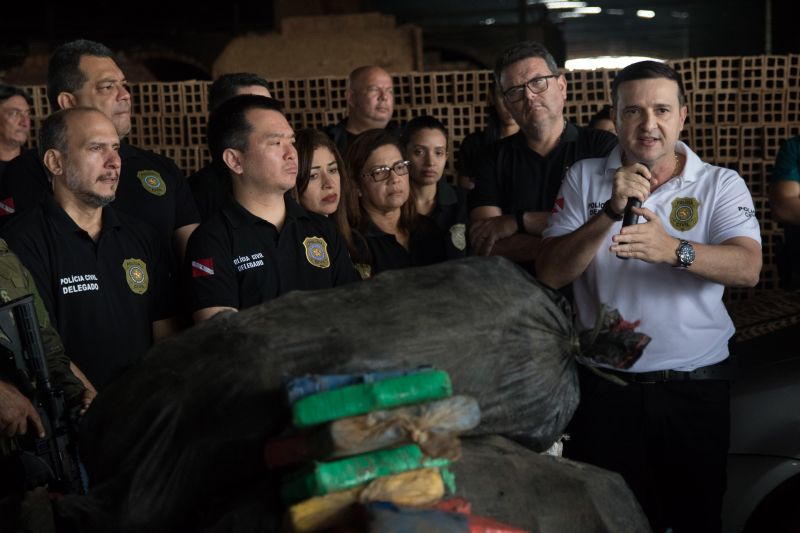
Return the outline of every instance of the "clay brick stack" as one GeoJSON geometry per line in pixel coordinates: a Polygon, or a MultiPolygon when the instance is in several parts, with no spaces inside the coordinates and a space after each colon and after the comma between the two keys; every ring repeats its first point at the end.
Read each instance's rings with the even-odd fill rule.
{"type": "MultiPolygon", "coordinates": [[[[737,170],[746,181],[753,195],[764,239],[764,263],[761,280],[755,289],[733,289],[726,294],[729,299],[743,299],[763,290],[776,288],[778,283],[775,251],[783,237],[783,230],[769,218],[768,183],[781,140],[800,134],[800,55],[763,56],[707,57],[672,60],[667,62],[683,75],[688,98],[689,114],[682,139],[706,161],[737,170]]],[[[209,159],[205,141],[208,81],[191,81],[131,84],[134,108],[130,142],[172,157],[187,175],[201,168],[209,159]]],[[[477,71],[394,73],[396,119],[403,122],[421,114],[430,114],[441,120],[448,129],[451,156],[447,173],[454,175],[454,159],[464,135],[486,126],[486,94],[492,83],[491,71],[477,71]]],[[[344,76],[315,78],[270,80],[273,95],[284,103],[290,123],[296,128],[311,127],[318,128],[339,121],[346,113],[344,76]]],[[[566,115],[576,124],[586,124],[592,115],[610,102],[610,85],[617,71],[600,69],[592,71],[572,71],[565,73],[569,83],[566,115]]],[[[33,139],[41,121],[50,111],[44,86],[30,86],[34,102],[33,139]]]]}

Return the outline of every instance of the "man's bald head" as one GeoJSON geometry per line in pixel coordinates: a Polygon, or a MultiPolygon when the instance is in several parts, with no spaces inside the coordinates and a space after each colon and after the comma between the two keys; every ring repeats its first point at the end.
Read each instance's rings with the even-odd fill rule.
{"type": "Polygon", "coordinates": [[[352,71],[348,79],[347,97],[349,129],[360,130],[379,128],[385,128],[392,117],[394,100],[391,76],[383,68],[376,66],[363,66],[352,71]]]}

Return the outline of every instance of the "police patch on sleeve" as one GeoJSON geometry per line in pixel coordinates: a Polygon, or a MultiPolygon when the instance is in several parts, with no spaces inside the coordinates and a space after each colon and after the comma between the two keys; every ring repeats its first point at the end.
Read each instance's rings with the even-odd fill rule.
{"type": "Polygon", "coordinates": [[[139,259],[130,258],[123,261],[123,269],[125,273],[126,280],[131,290],[137,294],[143,294],[147,291],[149,283],[149,279],[145,262],[139,259]]]}
{"type": "Polygon", "coordinates": [[[0,201],[0,216],[6,216],[14,214],[16,211],[13,197],[9,197],[0,201]]]}
{"type": "Polygon", "coordinates": [[[306,237],[303,242],[306,257],[309,263],[314,266],[320,268],[330,268],[330,261],[327,249],[327,243],[323,238],[317,237],[306,237]]]}
{"type": "Polygon", "coordinates": [[[691,229],[697,224],[699,217],[699,201],[694,198],[677,198],[672,201],[672,210],[670,216],[670,223],[675,230],[682,231],[687,231],[691,229]]]}
{"type": "Polygon", "coordinates": [[[166,186],[164,180],[158,172],[154,170],[143,170],[138,172],[137,171],[137,176],[145,190],[156,196],[163,196],[166,192],[166,186]]]}
{"type": "Polygon", "coordinates": [[[466,229],[465,224],[458,223],[460,224],[455,224],[449,229],[451,241],[453,245],[456,249],[460,251],[464,251],[466,247],[466,238],[465,231],[466,229]]]}

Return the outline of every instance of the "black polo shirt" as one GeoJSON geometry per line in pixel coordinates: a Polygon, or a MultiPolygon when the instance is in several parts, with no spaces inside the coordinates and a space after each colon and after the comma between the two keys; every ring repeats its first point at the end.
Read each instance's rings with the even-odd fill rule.
{"type": "MultiPolygon", "coordinates": [[[[116,210],[126,213],[148,223],[158,231],[162,239],[171,241],[174,230],[183,226],[200,222],[200,217],[190,190],[181,172],[169,158],[124,143],[120,146],[121,168],[119,184],[113,204],[116,210]]],[[[44,166],[36,152],[30,151],[9,162],[0,185],[0,202],[5,204],[12,203],[16,212],[20,213],[36,205],[44,198],[52,195],[52,188],[44,166]]],[[[0,210],[0,215],[10,215],[7,211],[0,210]]]]}
{"type": "MultiPolygon", "coordinates": [[[[395,235],[384,232],[369,220],[367,228],[363,233],[354,235],[354,240],[361,257],[370,261],[369,270],[371,276],[387,270],[429,265],[447,260],[447,240],[433,221],[427,217],[419,216],[417,220],[416,227],[410,234],[408,251],[397,241],[395,235]]],[[[364,265],[357,265],[358,269],[363,272],[364,265]]]]}
{"type": "Polygon", "coordinates": [[[442,239],[445,244],[445,251],[447,259],[454,259],[465,257],[468,252],[467,224],[468,220],[467,205],[467,190],[461,187],[449,185],[443,177],[438,182],[434,209],[426,216],[435,223],[438,229],[442,234],[442,239]]]}
{"type": "Polygon", "coordinates": [[[172,310],[165,248],[155,230],[138,220],[109,206],[103,209],[101,232],[96,242],[69,217],[53,198],[46,198],[41,204],[20,215],[2,229],[3,236],[33,276],[52,321],[61,336],[67,353],[99,389],[129,365],[134,364],[152,344],[152,322],[172,316],[172,310]]]}
{"type": "Polygon", "coordinates": [[[192,311],[210,307],[223,306],[244,309],[272,299],[292,290],[308,290],[329,288],[359,279],[350,259],[345,243],[333,223],[323,216],[307,212],[287,194],[284,198],[286,203],[286,217],[280,232],[274,225],[254,215],[232,199],[217,213],[197,228],[190,238],[186,256],[191,279],[192,311]]]}
{"type": "MultiPolygon", "coordinates": [[[[0,187],[2,187],[2,182],[4,173],[7,166],[10,162],[24,154],[28,152],[34,152],[36,151],[22,145],[19,155],[9,160],[0,160],[0,187]]],[[[13,211],[13,206],[7,206],[0,202],[0,211],[6,211],[10,207],[13,211]]],[[[0,218],[2,215],[0,212],[0,218]]]]}
{"type": "Polygon", "coordinates": [[[0,182],[0,224],[6,223],[16,214],[24,211],[36,205],[45,197],[52,194],[52,187],[43,164],[34,150],[24,152],[7,163],[0,182]]]}
{"type": "Polygon", "coordinates": [[[547,212],[551,211],[566,171],[574,162],[582,159],[606,156],[617,144],[617,137],[607,131],[580,127],[567,123],[559,144],[544,157],[528,147],[525,135],[522,131],[498,141],[491,146],[476,179],[475,187],[469,194],[469,210],[483,206],[495,206],[500,208],[503,214],[512,214],[521,209],[526,211],[547,212]]]}
{"type": "MultiPolygon", "coordinates": [[[[347,116],[336,124],[327,126],[323,128],[323,132],[327,134],[334,142],[341,156],[344,158],[349,146],[358,135],[350,132],[346,129],[347,121],[347,116]]],[[[402,133],[402,127],[395,121],[390,121],[387,125],[385,129],[399,139],[402,133]]]]}
{"type": "Polygon", "coordinates": [[[498,140],[497,135],[493,135],[488,126],[486,129],[473,132],[469,134],[462,140],[458,150],[455,165],[457,172],[459,176],[467,176],[474,181],[480,170],[485,157],[493,143],[498,140]]]}
{"type": "Polygon", "coordinates": [[[226,204],[232,196],[232,180],[227,166],[222,162],[211,162],[192,175],[187,180],[198,210],[201,220],[206,221],[226,204]]]}

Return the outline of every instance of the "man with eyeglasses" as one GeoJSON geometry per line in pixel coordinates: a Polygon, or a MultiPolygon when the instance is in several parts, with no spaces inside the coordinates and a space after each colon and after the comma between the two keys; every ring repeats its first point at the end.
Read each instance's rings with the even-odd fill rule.
{"type": "MultiPolygon", "coordinates": [[[[0,178],[2,178],[3,172],[7,163],[21,154],[28,139],[31,125],[30,116],[31,96],[24,90],[10,85],[0,84],[0,178]]],[[[0,210],[4,206],[0,205],[0,210]]]]}
{"type": "Polygon", "coordinates": [[[606,156],[616,145],[616,137],[608,132],[574,126],[564,118],[567,83],[548,50],[538,43],[526,41],[514,45],[505,50],[497,60],[494,72],[497,90],[501,92],[510,113],[520,127],[519,133],[496,142],[490,150],[476,179],[476,185],[469,195],[470,221],[470,239],[473,252],[479,255],[500,255],[531,267],[538,254],[541,238],[566,170],[578,159],[606,156]]]}
{"type": "Polygon", "coordinates": [[[334,142],[341,155],[345,154],[348,146],[359,134],[372,129],[386,129],[399,138],[401,131],[397,124],[391,121],[394,108],[394,98],[392,78],[383,68],[376,66],[360,66],[350,73],[346,93],[348,115],[337,124],[326,127],[324,131],[334,142]]]}
{"type": "Polygon", "coordinates": [[[191,308],[195,322],[203,321],[222,311],[235,311],[256,305],[293,290],[307,290],[328,288],[359,279],[342,238],[332,223],[322,216],[306,211],[286,194],[295,184],[298,168],[293,131],[282,112],[280,103],[271,98],[250,94],[237,96],[223,103],[211,113],[208,125],[208,143],[214,160],[223,161],[231,175],[233,193],[227,204],[200,225],[190,238],[187,250],[187,269],[191,276],[191,308]]]}

